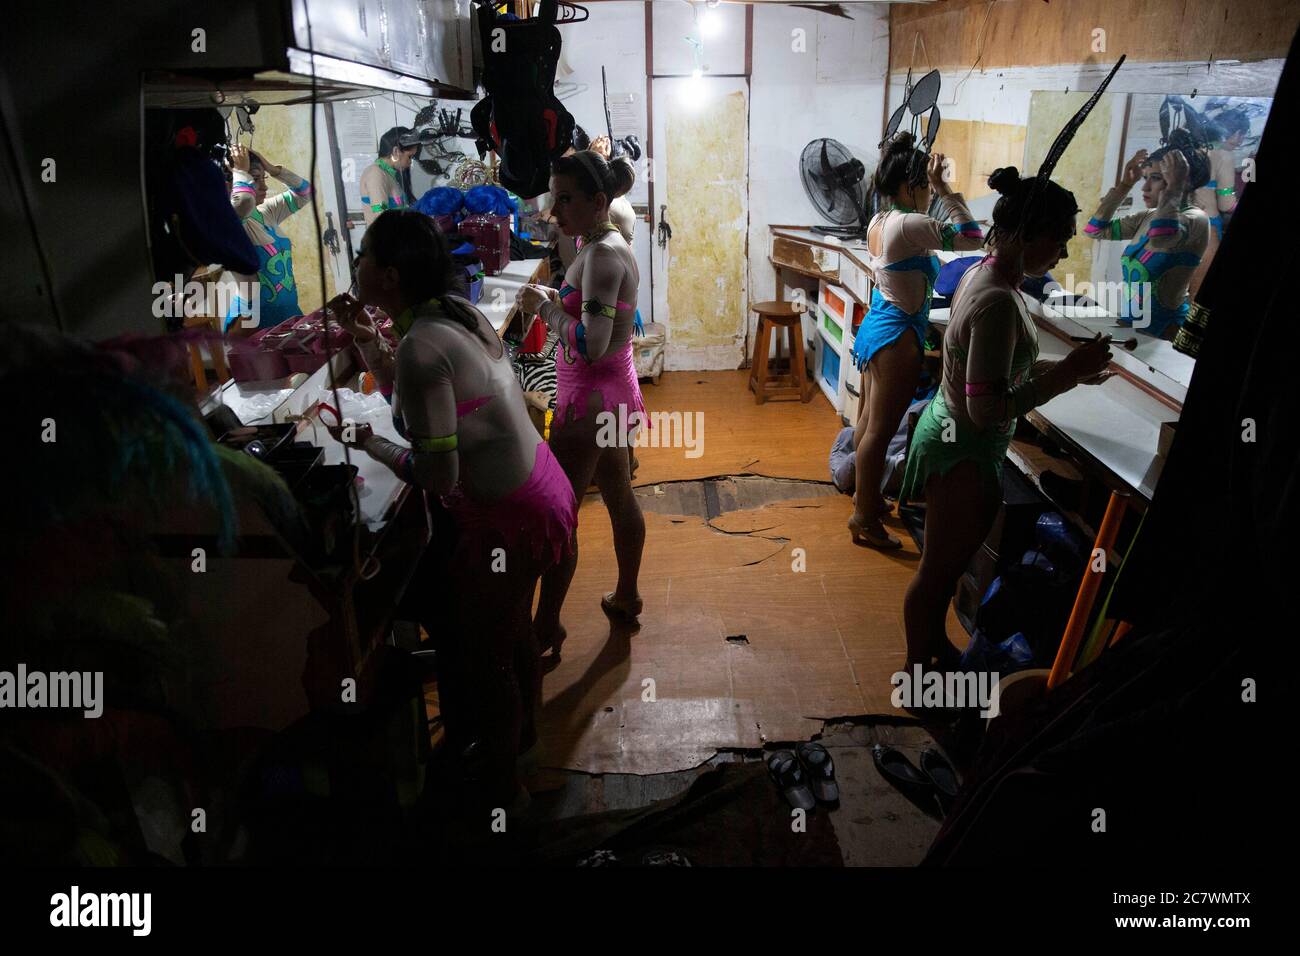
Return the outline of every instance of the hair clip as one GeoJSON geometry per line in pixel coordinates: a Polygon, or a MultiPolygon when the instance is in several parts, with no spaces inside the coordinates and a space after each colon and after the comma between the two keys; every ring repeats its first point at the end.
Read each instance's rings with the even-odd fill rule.
{"type": "Polygon", "coordinates": [[[892,115],[887,126],[881,145],[888,141],[897,131],[905,111],[912,113],[911,132],[915,141],[922,113],[927,113],[924,137],[920,138],[922,152],[929,153],[936,140],[941,118],[936,106],[941,83],[940,72],[936,69],[930,71],[912,86],[910,68],[905,83],[903,102],[892,115]]]}

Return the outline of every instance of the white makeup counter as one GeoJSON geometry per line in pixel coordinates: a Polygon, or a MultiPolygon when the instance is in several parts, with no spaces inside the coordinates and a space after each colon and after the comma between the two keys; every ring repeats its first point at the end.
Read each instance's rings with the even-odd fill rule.
{"type": "MultiPolygon", "coordinates": [[[[1048,309],[1029,296],[1021,295],[1038,329],[1041,358],[1060,359],[1075,345],[1071,336],[1090,336],[1097,330],[1121,340],[1136,336],[1139,344],[1133,353],[1118,347],[1112,348],[1111,369],[1117,373],[1101,385],[1080,385],[1030,412],[1025,418],[1040,431],[1069,448],[1085,462],[1094,465],[1097,476],[1114,491],[1133,495],[1139,508],[1153,496],[1164,459],[1159,454],[1162,424],[1178,422],[1187,386],[1149,364],[1149,359],[1167,351],[1182,361],[1174,366],[1190,380],[1191,360],[1172,350],[1171,344],[1119,327],[1101,309],[1048,309]],[[1083,325],[1076,313],[1087,311],[1083,325]]],[[[929,320],[941,329],[947,326],[949,309],[933,309],[929,320]]]]}

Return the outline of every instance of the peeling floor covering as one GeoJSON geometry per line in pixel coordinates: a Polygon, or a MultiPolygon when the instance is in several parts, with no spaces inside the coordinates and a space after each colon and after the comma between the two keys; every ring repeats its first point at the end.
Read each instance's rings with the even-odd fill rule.
{"type": "MultiPolygon", "coordinates": [[[[637,807],[675,796],[718,763],[761,759],[765,749],[815,738],[831,749],[845,797],[830,815],[845,864],[908,865],[918,862],[939,828],[938,819],[897,793],[873,768],[870,747],[876,740],[894,744],[915,760],[932,739],[916,721],[891,707],[889,677],[905,661],[901,601],[920,555],[896,517],[887,522],[905,548],[888,554],[851,544],[846,527],[852,501],[829,484],[827,454],[841,423],[820,392],[808,403],[754,403],[739,372],[666,372],[658,386],[642,385],[649,410],[703,411],[706,426],[703,454],[688,459],[681,449],[641,448],[635,482],[648,527],[640,583],[645,607],[636,633],[611,626],[598,602],[616,581],[610,524],[598,494],[587,494],[579,515],[579,564],[563,615],[568,634],[561,662],[545,675],[539,744],[526,782],[542,820],[637,807]],[[804,571],[793,570],[801,548],[804,571]]],[[[962,645],[966,635],[950,612],[949,633],[962,645]]],[[[773,812],[785,812],[778,796],[773,812]]]]}
{"type": "Polygon", "coordinates": [[[636,634],[612,625],[599,608],[599,598],[615,584],[610,524],[597,494],[586,496],[579,518],[579,563],[563,616],[569,634],[560,663],[544,677],[539,763],[544,766],[596,773],[665,773],[699,766],[723,750],[755,750],[773,741],[810,740],[828,719],[871,715],[901,717],[891,704],[889,678],[905,661],[901,601],[919,555],[895,518],[889,523],[905,540],[904,549],[888,554],[853,545],[845,528],[852,502],[828,484],[739,476],[699,482],[666,483],[637,489],[646,516],[647,538],[640,581],[645,608],[636,634]]]}
{"type": "MultiPolygon", "coordinates": [[[[922,750],[936,745],[925,729],[913,723],[866,723],[836,722],[827,724],[819,740],[831,754],[841,792],[840,806],[830,809],[819,806],[813,813],[828,815],[844,866],[913,866],[920,862],[941,826],[941,817],[935,804],[918,804],[902,794],[876,771],[870,750],[877,741],[898,748],[916,765],[922,750]]],[[[697,768],[659,774],[592,774],[552,770],[540,771],[526,780],[532,797],[530,816],[543,829],[547,821],[615,810],[630,810],[669,799],[687,790],[701,775],[722,763],[763,759],[762,752],[727,752],[721,752],[697,768]]],[[[787,817],[790,809],[773,784],[770,807],[759,810],[787,817]]],[[[679,848],[690,859],[690,847],[679,848]]]]}

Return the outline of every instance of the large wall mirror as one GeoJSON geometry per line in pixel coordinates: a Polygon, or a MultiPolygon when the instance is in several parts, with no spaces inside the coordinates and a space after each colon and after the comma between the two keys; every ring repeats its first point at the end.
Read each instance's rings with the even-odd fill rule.
{"type": "MultiPolygon", "coordinates": [[[[1187,93],[1116,93],[1104,95],[1055,171],[1053,178],[1074,193],[1079,206],[1078,235],[1068,245],[1068,253],[1051,275],[1068,292],[1085,295],[1097,305],[1063,310],[1074,322],[1124,338],[1137,337],[1136,356],[1184,388],[1190,381],[1194,360],[1173,347],[1178,324],[1231,223],[1233,206],[1254,176],[1254,156],[1273,101],[1269,98],[1187,93]],[[1189,168],[1193,188],[1174,200],[1164,195],[1159,163],[1135,166],[1129,174],[1131,185],[1122,187],[1126,166],[1142,150],[1149,158],[1170,144],[1190,144],[1195,157],[1189,168]],[[1177,227],[1156,218],[1177,209],[1177,227]]],[[[1088,96],[1087,92],[1034,91],[1031,96],[1024,169],[1035,170],[1057,132],[1088,96]]]]}

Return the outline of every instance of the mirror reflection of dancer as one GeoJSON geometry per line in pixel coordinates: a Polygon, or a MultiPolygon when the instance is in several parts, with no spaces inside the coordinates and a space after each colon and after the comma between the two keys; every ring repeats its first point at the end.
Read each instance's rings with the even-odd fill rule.
{"type": "MultiPolygon", "coordinates": [[[[271,163],[242,145],[233,145],[231,149],[231,203],[258,255],[259,267],[257,282],[260,287],[259,321],[257,327],[246,327],[240,321],[236,331],[249,332],[274,326],[301,313],[293,270],[292,245],[288,237],[278,232],[277,227],[311,201],[312,187],[308,181],[282,166],[271,163]],[[267,186],[268,174],[290,188],[274,196],[269,196],[267,186]]],[[[240,299],[231,304],[223,320],[227,330],[236,325],[241,315],[250,314],[247,305],[240,299]]],[[[238,277],[250,284],[248,277],[238,277]]]]}
{"type": "Polygon", "coordinates": [[[420,146],[402,146],[402,140],[414,132],[408,127],[394,127],[383,133],[378,145],[377,160],[363,171],[360,181],[360,190],[365,222],[368,227],[386,210],[403,208],[411,205],[412,199],[407,188],[404,175],[411,165],[414,157],[419,151],[420,146]]]}
{"type": "Polygon", "coordinates": [[[1074,235],[1076,206],[1073,194],[1046,179],[1036,200],[1029,203],[1036,179],[1022,179],[1014,167],[996,170],[987,183],[1001,195],[993,209],[989,242],[994,252],[964,274],[956,291],[943,344],[943,371],[940,391],[924,410],[915,429],[903,476],[902,499],[926,499],[925,538],[920,564],[905,596],[904,616],[907,639],[907,669],[937,661],[940,669],[955,670],[960,656],[947,639],[945,624],[948,606],[961,575],[988,534],[1001,503],[1001,471],[1017,417],[1081,383],[1098,383],[1108,377],[1109,339],[1100,337],[1072,351],[1060,361],[1039,361],[1038,334],[1017,290],[1025,276],[1041,276],[1067,255],[1066,242],[1074,235]]]}
{"type": "Polygon", "coordinates": [[[1206,250],[1188,285],[1189,298],[1194,298],[1223,237],[1224,221],[1235,209],[1237,198],[1235,187],[1236,171],[1235,151],[1241,146],[1249,132],[1249,119],[1240,109],[1228,109],[1217,114],[1209,123],[1214,139],[1207,147],[1210,165],[1210,180],[1193,193],[1193,203],[1209,217],[1211,229],[1206,250]]]}
{"type": "Polygon", "coordinates": [[[431,217],[404,210],[385,212],[367,229],[357,261],[358,301],[344,295],[331,300],[330,309],[354,336],[382,390],[395,389],[394,420],[410,443],[409,449],[372,433],[368,425],[357,426],[354,444],[403,479],[439,496],[455,517],[458,534],[453,570],[460,607],[446,609],[474,690],[471,703],[487,737],[491,798],[503,807],[518,794],[514,760],[535,741],[534,713],[540,697],[539,654],[531,627],[532,598],[541,573],[559,561],[576,528],[576,502],[566,475],[532,424],[518,381],[502,343],[486,318],[463,297],[448,292],[456,286],[456,267],[431,217]],[[360,305],[375,305],[390,315],[402,337],[395,354],[389,351],[360,305]]]}
{"type": "Polygon", "coordinates": [[[1207,216],[1191,203],[1192,192],[1209,181],[1210,167],[1205,151],[1192,145],[1186,133],[1176,129],[1169,139],[1175,143],[1149,155],[1140,149],[1125,166],[1115,187],[1106,194],[1084,230],[1086,235],[1097,240],[1130,240],[1121,258],[1128,315],[1117,320],[1120,325],[1129,326],[1149,308],[1149,324],[1134,326],[1135,330],[1154,337],[1171,337],[1189,310],[1187,286],[1206,249],[1211,229],[1207,216]],[[1144,181],[1141,195],[1148,210],[1115,219],[1111,218],[1140,176],[1144,181]]]}
{"type": "MultiPolygon", "coordinates": [[[[621,434],[614,447],[601,447],[599,413],[619,414],[621,405],[629,422],[646,413],[633,362],[632,342],[640,273],[630,247],[610,219],[610,201],[630,191],[635,171],[626,157],[609,162],[589,149],[555,161],[551,185],[555,221],[566,235],[582,237],[578,254],[566,271],[565,284],[558,290],[536,285],[523,286],[517,298],[524,315],[536,314],[558,335],[556,408],[551,433],[551,446],[570,479],[575,497],[580,500],[594,479],[611,518],[618,571],[618,587],[602,598],[601,606],[612,619],[634,620],[643,608],[637,584],[645,536],[644,518],[631,486],[628,450],[622,445],[634,436],[621,434]]],[[[536,621],[539,644],[557,656],[566,634],[559,616],[577,562],[576,539],[568,557],[544,576],[536,621]]]]}
{"type": "Polygon", "coordinates": [[[892,203],[890,208],[876,215],[869,224],[867,262],[874,279],[870,308],[860,325],[851,354],[861,374],[861,411],[855,429],[855,508],[848,525],[854,539],[880,549],[899,549],[901,541],[886,531],[881,520],[891,510],[879,490],[888,448],[915,393],[920,375],[933,286],[940,267],[933,250],[968,250],[980,248],[984,237],[959,194],[952,192],[943,178],[944,154],[927,155],[916,147],[911,133],[900,133],[885,144],[882,158],[873,178],[873,188],[892,203]],[[917,210],[929,209],[932,189],[941,199],[946,223],[917,210]]]}

